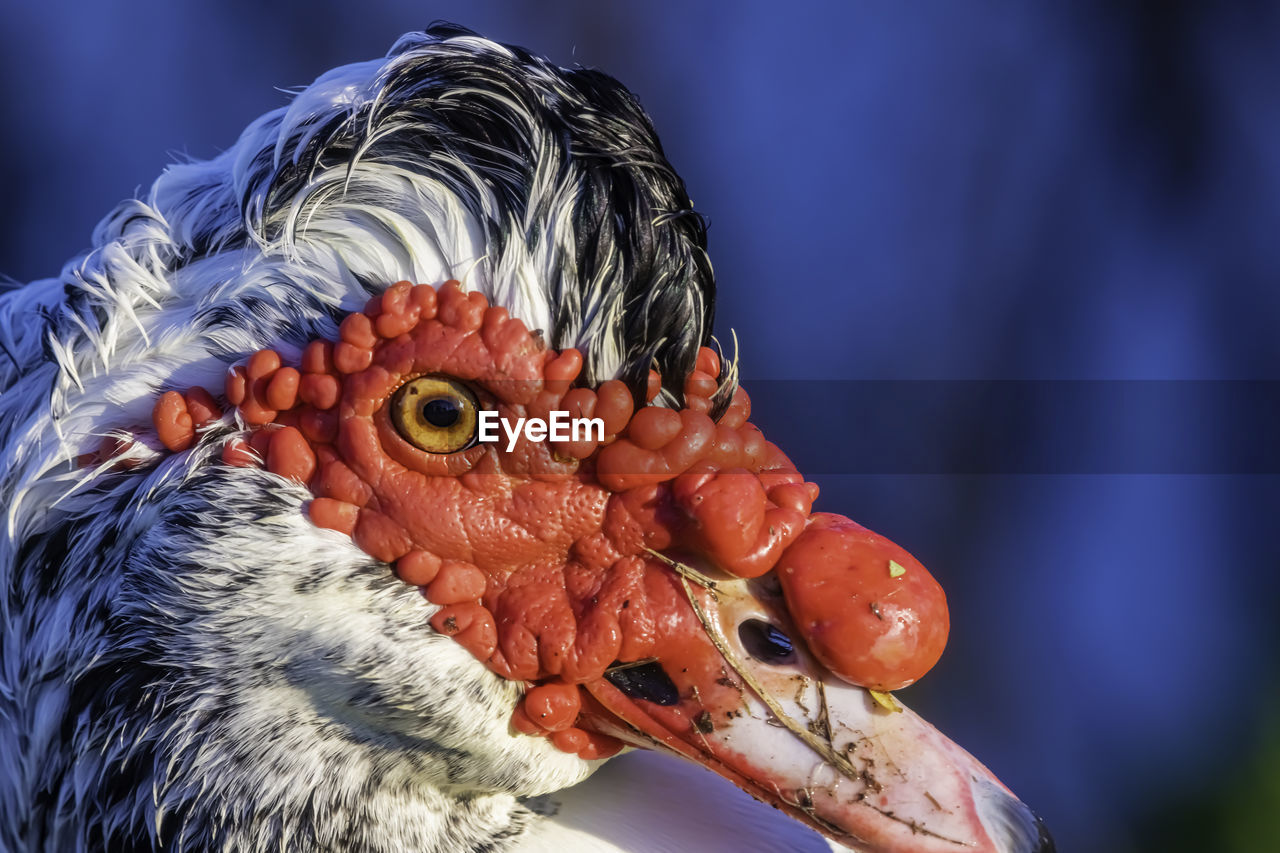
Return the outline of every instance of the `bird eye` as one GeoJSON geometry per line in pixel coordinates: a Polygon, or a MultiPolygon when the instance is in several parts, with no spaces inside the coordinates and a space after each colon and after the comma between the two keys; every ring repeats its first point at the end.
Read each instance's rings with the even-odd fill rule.
{"type": "Polygon", "coordinates": [[[775,665],[793,663],[796,659],[793,644],[789,637],[779,629],[765,621],[757,619],[748,619],[739,624],[739,637],[746,651],[754,658],[762,662],[775,665]]]}
{"type": "Polygon", "coordinates": [[[633,665],[617,664],[606,671],[605,676],[608,681],[628,698],[645,700],[663,706],[670,706],[679,702],[679,691],[660,664],[654,660],[633,665]]]}
{"type": "Polygon", "coordinates": [[[394,426],[401,436],[419,448],[431,453],[448,454],[470,447],[476,440],[479,405],[475,395],[466,385],[452,378],[441,376],[421,376],[407,383],[397,390],[391,401],[390,413],[394,426]]]}

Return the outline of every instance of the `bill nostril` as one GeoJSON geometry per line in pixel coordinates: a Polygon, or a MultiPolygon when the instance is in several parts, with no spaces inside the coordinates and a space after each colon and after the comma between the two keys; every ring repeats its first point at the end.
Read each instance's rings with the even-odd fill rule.
{"type": "Polygon", "coordinates": [[[740,623],[738,630],[740,640],[748,653],[757,660],[771,665],[782,665],[796,662],[797,658],[792,641],[786,634],[766,621],[758,619],[748,619],[740,623]]]}

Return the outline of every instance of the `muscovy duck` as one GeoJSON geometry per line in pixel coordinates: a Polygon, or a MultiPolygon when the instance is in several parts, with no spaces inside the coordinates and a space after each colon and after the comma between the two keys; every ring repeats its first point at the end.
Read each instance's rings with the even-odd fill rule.
{"type": "Polygon", "coordinates": [[[840,844],[867,851],[1052,850],[1042,823],[981,765],[890,696],[936,662],[948,629],[941,590],[909,553],[841,516],[811,512],[816,490],[752,425],[733,361],[710,347],[714,287],[702,223],[634,96],[602,72],[561,69],[531,54],[443,24],[402,38],[384,59],[337,68],[252,125],[222,156],[168,168],[145,199],[124,202],[95,230],[93,250],[50,278],[0,296],[0,430],[6,522],[0,540],[0,848],[7,850],[318,850],[688,849],[706,843],[682,832],[701,816],[659,811],[683,802],[702,810],[719,799],[754,837],[728,840],[732,849],[803,847],[802,823],[840,844]],[[625,746],[647,748],[702,764],[781,812],[706,793],[697,777],[627,755],[587,780],[625,746]],[[519,427],[561,412],[583,420],[587,431],[563,435],[519,427]]]}

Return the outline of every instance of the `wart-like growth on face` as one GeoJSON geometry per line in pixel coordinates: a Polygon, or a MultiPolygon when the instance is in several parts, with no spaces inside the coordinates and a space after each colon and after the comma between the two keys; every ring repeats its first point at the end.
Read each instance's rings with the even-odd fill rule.
{"type": "MultiPolygon", "coordinates": [[[[436,288],[401,282],[343,320],[337,340],[313,340],[297,365],[286,365],[275,351],[261,350],[230,371],[223,394],[248,429],[226,444],[221,458],[229,465],[261,465],[312,490],[308,512],[315,525],[341,531],[439,607],[428,620],[503,677],[532,685],[513,721],[519,731],[547,735],[560,748],[594,759],[619,748],[615,740],[575,724],[588,696],[580,688],[607,682],[642,704],[654,704],[691,732],[703,730],[715,693],[732,702],[743,686],[716,674],[729,671],[695,611],[686,580],[672,568],[694,560],[729,578],[756,578],[775,571],[796,629],[815,656],[845,680],[886,691],[911,682],[936,661],[946,634],[945,601],[932,578],[904,550],[842,518],[810,516],[817,490],[748,420],[751,403],[740,388],[718,420],[709,415],[721,372],[718,355],[704,347],[683,384],[685,407],[637,406],[628,387],[614,379],[590,388],[578,384],[583,362],[578,350],[552,351],[519,320],[453,281],[436,288]],[[669,672],[704,672],[709,683],[697,697],[674,692],[669,672]],[[575,434],[531,433],[522,425],[562,418],[593,425],[575,434]],[[493,442],[481,440],[482,425],[494,420],[518,425],[493,442]]],[[[221,414],[211,394],[195,389],[164,394],[155,410],[156,431],[171,451],[189,448],[199,427],[221,414]]],[[[781,667],[790,664],[789,637],[754,624],[743,629],[751,653],[781,667]]],[[[656,372],[650,376],[649,403],[663,382],[656,372]]]]}

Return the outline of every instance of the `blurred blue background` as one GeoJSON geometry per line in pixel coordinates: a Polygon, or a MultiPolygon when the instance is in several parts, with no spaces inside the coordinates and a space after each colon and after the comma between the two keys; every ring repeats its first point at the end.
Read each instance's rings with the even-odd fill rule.
{"type": "MultiPolygon", "coordinates": [[[[745,387],[756,388],[757,420],[784,450],[836,433],[856,447],[869,413],[854,404],[769,408],[770,390],[798,380],[1280,380],[1280,13],[1274,4],[1169,2],[774,3],[380,2],[67,3],[9,4],[0,33],[0,184],[4,189],[0,273],[21,281],[55,274],[115,202],[144,189],[176,154],[206,157],[231,144],[246,123],[333,65],[382,55],[400,33],[442,18],[618,77],[640,95],[709,227],[720,288],[718,335],[737,330],[745,387]]],[[[846,513],[910,548],[941,580],[952,604],[952,640],[941,665],[903,698],[986,763],[1049,822],[1063,851],[1280,850],[1280,540],[1274,530],[1280,483],[1272,474],[1125,466],[1123,452],[1160,439],[1099,404],[1065,416],[1030,417],[1016,442],[1034,474],[975,472],[965,455],[985,440],[980,404],[958,383],[931,415],[903,419],[904,441],[943,449],[937,471],[864,473],[838,459],[807,473],[824,487],[819,508],[846,513]],[[1102,472],[1036,463],[1075,446],[1121,459],[1102,472]]],[[[1251,432],[1208,410],[1164,457],[1251,432]]]]}

